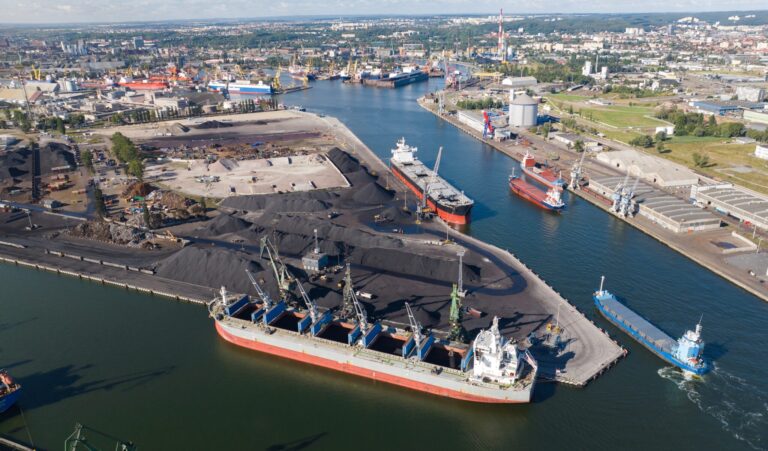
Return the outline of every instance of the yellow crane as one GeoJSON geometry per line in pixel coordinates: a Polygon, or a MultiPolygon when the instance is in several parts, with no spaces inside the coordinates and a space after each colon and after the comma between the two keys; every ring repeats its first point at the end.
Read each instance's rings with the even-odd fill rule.
{"type": "Polygon", "coordinates": [[[280,66],[279,65],[275,72],[272,82],[272,89],[277,92],[281,89],[280,76],[282,71],[282,67],[280,66]]]}

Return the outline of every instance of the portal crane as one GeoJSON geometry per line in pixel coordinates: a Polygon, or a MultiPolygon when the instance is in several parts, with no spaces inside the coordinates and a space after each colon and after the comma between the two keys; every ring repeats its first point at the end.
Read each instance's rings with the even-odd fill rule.
{"type": "Polygon", "coordinates": [[[309,312],[310,317],[313,325],[320,319],[316,304],[308,295],[301,283],[297,283],[297,286],[309,312]]]}
{"type": "Polygon", "coordinates": [[[410,325],[413,335],[417,352],[421,349],[421,345],[423,340],[422,328],[420,323],[416,319],[411,308],[409,303],[405,302],[407,312],[410,325]]]}
{"type": "Polygon", "coordinates": [[[458,292],[458,288],[456,284],[453,284],[451,295],[451,305],[449,317],[449,339],[452,341],[462,341],[463,339],[464,331],[462,325],[462,306],[461,297],[458,292]]]}
{"type": "Polygon", "coordinates": [[[272,305],[274,304],[270,297],[268,293],[263,290],[256,280],[254,276],[250,271],[251,270],[246,269],[245,271],[250,281],[257,293],[257,294],[263,303],[263,307],[267,310],[271,309],[272,305]]]}
{"type": "Polygon", "coordinates": [[[348,318],[352,316],[355,311],[354,301],[355,297],[354,289],[352,283],[351,271],[350,264],[347,262],[345,275],[344,279],[343,298],[343,302],[341,316],[344,318],[348,318]]]}
{"type": "Polygon", "coordinates": [[[266,251],[272,267],[282,299],[286,299],[292,289],[295,282],[288,271],[286,266],[282,261],[276,248],[265,235],[261,240],[260,258],[263,258],[264,252],[266,251]]]}
{"type": "Polygon", "coordinates": [[[580,159],[578,163],[574,164],[571,171],[571,176],[570,187],[572,190],[576,190],[580,189],[579,183],[583,173],[583,164],[584,158],[587,152],[583,151],[580,159]]]}

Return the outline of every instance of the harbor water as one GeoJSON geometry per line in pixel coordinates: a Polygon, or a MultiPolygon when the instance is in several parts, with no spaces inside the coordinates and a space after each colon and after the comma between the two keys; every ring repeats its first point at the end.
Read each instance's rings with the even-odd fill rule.
{"type": "Polygon", "coordinates": [[[384,160],[400,136],[419,148],[419,157],[431,166],[441,145],[444,149],[439,172],[477,202],[468,233],[514,253],[631,351],[629,356],[584,390],[540,383],[531,405],[488,406],[443,399],[262,355],[227,344],[218,338],[204,308],[7,265],[0,265],[3,288],[0,298],[0,363],[25,384],[20,407],[0,416],[0,432],[46,449],[59,448],[77,421],[136,443],[143,449],[345,449],[360,446],[370,449],[608,449],[691,448],[714,449],[768,449],[768,364],[763,357],[768,344],[768,305],[578,197],[566,194],[567,210],[560,215],[546,212],[509,193],[506,178],[517,163],[417,106],[416,99],[442,83],[432,80],[392,91],[334,82],[315,82],[312,89],[284,96],[283,102],[337,117],[384,160]],[[700,380],[689,381],[602,319],[593,307],[591,296],[602,274],[606,276],[607,288],[672,336],[679,336],[702,316],[708,357],[715,361],[715,370],[700,380]]]}

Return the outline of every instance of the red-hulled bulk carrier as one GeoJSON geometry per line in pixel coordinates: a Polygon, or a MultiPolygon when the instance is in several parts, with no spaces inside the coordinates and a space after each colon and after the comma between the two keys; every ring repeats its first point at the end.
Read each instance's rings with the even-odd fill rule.
{"type": "Polygon", "coordinates": [[[532,156],[527,150],[521,163],[522,171],[529,177],[550,188],[559,188],[561,189],[565,187],[565,182],[560,175],[555,173],[550,166],[537,163],[533,155],[532,156]]]}
{"type": "Polygon", "coordinates": [[[208,305],[219,335],[232,344],[264,353],[440,396],[482,403],[530,403],[538,369],[537,363],[528,350],[521,350],[515,343],[500,335],[496,317],[491,328],[481,331],[470,346],[442,341],[422,329],[414,318],[411,332],[380,322],[369,323],[355,296],[356,317],[344,319],[336,317],[329,311],[322,313],[301,288],[308,310],[301,311],[288,307],[285,301],[274,303],[252,278],[261,300],[255,300],[247,296],[229,296],[223,286],[220,296],[208,305]]]}
{"type": "Polygon", "coordinates": [[[514,193],[544,209],[552,211],[558,211],[565,208],[565,204],[561,199],[562,189],[558,187],[551,187],[546,192],[520,178],[513,173],[509,178],[509,184],[510,188],[514,193]]]}
{"type": "Polygon", "coordinates": [[[440,218],[451,224],[464,225],[470,221],[470,212],[475,202],[450,184],[421,162],[415,155],[417,148],[406,144],[402,137],[398,142],[396,148],[392,150],[392,157],[390,161],[390,166],[394,175],[404,183],[413,192],[417,195],[419,199],[423,199],[425,189],[427,192],[427,205],[435,211],[440,218]]]}

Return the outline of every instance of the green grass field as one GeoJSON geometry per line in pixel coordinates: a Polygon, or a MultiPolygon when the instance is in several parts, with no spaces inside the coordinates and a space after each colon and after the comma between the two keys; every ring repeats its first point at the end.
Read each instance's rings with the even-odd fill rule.
{"type": "Polygon", "coordinates": [[[620,106],[615,105],[603,107],[585,107],[579,108],[582,117],[588,119],[611,126],[619,128],[654,128],[657,126],[667,125],[666,122],[652,117],[654,109],[649,107],[629,106],[620,106]]]}

